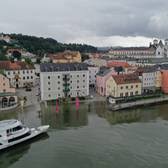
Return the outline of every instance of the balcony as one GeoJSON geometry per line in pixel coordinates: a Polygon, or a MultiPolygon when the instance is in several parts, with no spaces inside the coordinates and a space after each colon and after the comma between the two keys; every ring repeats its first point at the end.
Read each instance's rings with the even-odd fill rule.
{"type": "Polygon", "coordinates": [[[70,78],[68,77],[64,77],[63,80],[64,81],[66,82],[70,80],[70,78]]]}
{"type": "Polygon", "coordinates": [[[69,81],[70,79],[70,75],[69,74],[65,74],[64,76],[63,74],[63,81],[69,81]]]}
{"type": "Polygon", "coordinates": [[[65,87],[69,87],[71,85],[68,83],[64,83],[63,86],[65,87]]]}
{"type": "Polygon", "coordinates": [[[67,93],[68,92],[71,90],[69,88],[65,88],[64,90],[63,88],[63,92],[67,93]]]}

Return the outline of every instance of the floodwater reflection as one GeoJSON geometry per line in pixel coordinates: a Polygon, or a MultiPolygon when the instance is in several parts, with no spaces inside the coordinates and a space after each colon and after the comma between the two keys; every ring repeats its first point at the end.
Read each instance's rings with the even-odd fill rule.
{"type": "Polygon", "coordinates": [[[56,105],[52,103],[51,103],[47,106],[46,107],[43,103],[41,106],[42,107],[41,116],[42,125],[49,124],[52,129],[54,128],[61,129],[68,127],[77,127],[86,126],[88,123],[88,117],[87,106],[83,104],[81,105],[79,110],[76,110],[75,105],[73,104],[66,103],[59,107],[59,112],[56,112],[56,105]]]}

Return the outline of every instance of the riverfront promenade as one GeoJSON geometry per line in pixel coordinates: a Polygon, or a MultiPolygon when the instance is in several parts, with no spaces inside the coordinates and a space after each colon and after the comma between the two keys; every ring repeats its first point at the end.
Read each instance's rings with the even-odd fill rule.
{"type": "Polygon", "coordinates": [[[166,95],[165,95],[161,97],[147,99],[143,100],[139,100],[132,102],[123,103],[117,104],[110,104],[109,107],[110,110],[115,111],[129,108],[141,106],[145,106],[153,104],[161,103],[166,102],[168,101],[168,96],[166,95]]]}

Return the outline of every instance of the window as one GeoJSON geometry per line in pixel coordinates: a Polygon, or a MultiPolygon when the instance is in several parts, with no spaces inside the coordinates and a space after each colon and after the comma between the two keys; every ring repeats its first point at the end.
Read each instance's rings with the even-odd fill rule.
{"type": "Polygon", "coordinates": [[[27,76],[27,79],[29,79],[29,76],[27,76]]]}
{"type": "Polygon", "coordinates": [[[13,132],[15,132],[20,130],[24,127],[20,126],[15,127],[13,128],[13,132]]]}
{"type": "Polygon", "coordinates": [[[49,93],[48,97],[50,98],[51,96],[49,93]]]}
{"type": "Polygon", "coordinates": [[[58,90],[60,90],[60,87],[58,87],[58,90]]]}
{"type": "Polygon", "coordinates": [[[126,92],[125,94],[126,98],[128,96],[128,92],[126,92]]]}
{"type": "Polygon", "coordinates": [[[76,87],[79,88],[79,86],[76,87]]]}
{"type": "Polygon", "coordinates": [[[50,79],[50,76],[48,76],[48,79],[50,79]]]}
{"type": "Polygon", "coordinates": [[[128,89],[128,86],[126,86],[126,89],[128,89]]]}
{"type": "Polygon", "coordinates": [[[82,87],[85,88],[85,86],[82,87]]]}
{"type": "Polygon", "coordinates": [[[85,77],[85,74],[83,74],[83,77],[85,77]]]}
{"type": "Polygon", "coordinates": [[[29,73],[29,71],[27,69],[27,73],[29,73]]]}
{"type": "Polygon", "coordinates": [[[48,88],[48,90],[51,90],[51,88],[48,88]]]}
{"type": "Polygon", "coordinates": [[[79,78],[79,75],[76,76],[79,78]]]}
{"type": "Polygon", "coordinates": [[[79,80],[77,80],[77,83],[79,83],[79,80]]]}
{"type": "Polygon", "coordinates": [[[85,80],[82,81],[85,82],[85,80]]]}
{"type": "Polygon", "coordinates": [[[32,134],[29,132],[25,134],[17,137],[15,138],[10,139],[9,138],[8,143],[16,141],[24,138],[32,134]]]}
{"type": "Polygon", "coordinates": [[[120,93],[120,97],[123,97],[123,93],[120,93]]]}
{"type": "Polygon", "coordinates": [[[122,85],[120,88],[123,89],[122,85]]]}
{"type": "Polygon", "coordinates": [[[33,71],[31,69],[31,73],[33,73],[33,71]]]}
{"type": "Polygon", "coordinates": [[[31,79],[33,79],[33,76],[31,76],[31,79]]]}
{"type": "Polygon", "coordinates": [[[138,88],[138,85],[136,85],[136,88],[138,88]]]}
{"type": "Polygon", "coordinates": [[[3,86],[5,86],[5,83],[3,83],[3,86]]]}
{"type": "Polygon", "coordinates": [[[4,89],[3,92],[6,92],[6,89],[4,89]]]}
{"type": "Polygon", "coordinates": [[[48,82],[48,85],[50,85],[50,82],[48,82]]]}
{"type": "Polygon", "coordinates": [[[131,91],[130,96],[133,96],[133,92],[132,93],[131,91]]]}
{"type": "Polygon", "coordinates": [[[60,84],[60,81],[58,81],[58,84],[60,84]]]}
{"type": "Polygon", "coordinates": [[[8,72],[8,75],[10,75],[10,72],[8,72]]]}
{"type": "Polygon", "coordinates": [[[135,94],[138,95],[138,91],[136,91],[135,94]]]}
{"type": "Polygon", "coordinates": [[[23,77],[23,80],[25,80],[25,77],[23,77]]]}
{"type": "Polygon", "coordinates": [[[15,74],[15,71],[12,73],[15,74]]]}
{"type": "Polygon", "coordinates": [[[131,85],[131,88],[133,88],[133,85],[131,85]]]}
{"type": "Polygon", "coordinates": [[[60,76],[58,76],[58,79],[60,79],[60,76]]]}
{"type": "Polygon", "coordinates": [[[23,71],[23,74],[25,74],[25,71],[23,71]]]}

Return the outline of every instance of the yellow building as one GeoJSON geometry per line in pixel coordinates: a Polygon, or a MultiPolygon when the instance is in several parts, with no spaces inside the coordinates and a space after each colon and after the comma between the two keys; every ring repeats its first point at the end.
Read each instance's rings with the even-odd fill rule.
{"type": "Polygon", "coordinates": [[[55,63],[81,63],[82,61],[80,52],[70,51],[66,51],[61,53],[55,54],[49,54],[49,56],[52,62],[55,63]]]}
{"type": "Polygon", "coordinates": [[[94,58],[90,60],[92,61],[91,62],[93,65],[98,67],[107,66],[107,61],[103,59],[98,58],[94,58]]]}
{"type": "Polygon", "coordinates": [[[162,85],[162,75],[160,70],[157,70],[155,73],[155,86],[158,91],[161,87],[162,85]]]}
{"type": "Polygon", "coordinates": [[[141,95],[142,91],[142,84],[139,78],[136,74],[120,74],[118,75],[112,75],[106,82],[106,96],[111,96],[117,98],[133,96],[137,95],[141,95]]]}
{"type": "Polygon", "coordinates": [[[0,93],[15,93],[16,92],[14,87],[13,89],[10,85],[10,82],[8,78],[2,74],[0,74],[0,93]]]}

